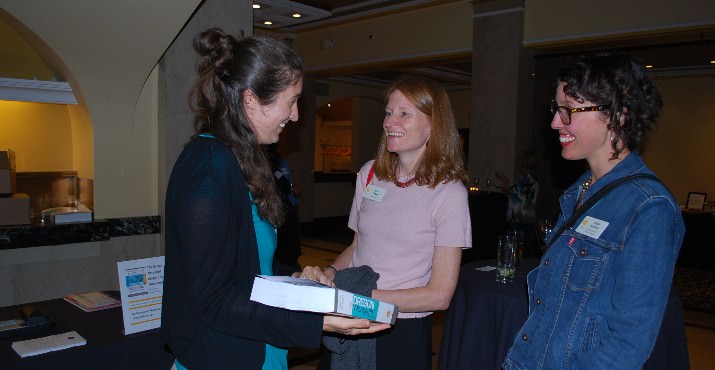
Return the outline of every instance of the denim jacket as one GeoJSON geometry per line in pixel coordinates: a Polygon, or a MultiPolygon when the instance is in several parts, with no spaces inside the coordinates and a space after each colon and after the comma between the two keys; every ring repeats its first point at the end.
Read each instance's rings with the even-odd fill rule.
{"type": "MultiPolygon", "coordinates": [[[[674,267],[685,232],[680,208],[666,187],[652,179],[637,179],[616,187],[552,242],[537,268],[528,273],[529,317],[517,334],[503,364],[504,369],[640,369],[647,359],[655,343],[670,291],[674,267]]],[[[586,200],[608,183],[634,173],[651,173],[637,153],[631,153],[589,188],[584,196],[586,200]]],[[[588,171],[560,197],[561,212],[554,231],[573,214],[581,182],[589,176],[588,171]]]]}

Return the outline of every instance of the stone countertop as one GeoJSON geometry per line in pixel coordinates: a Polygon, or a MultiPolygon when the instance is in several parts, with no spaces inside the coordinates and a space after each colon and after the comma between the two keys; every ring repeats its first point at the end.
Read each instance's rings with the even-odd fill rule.
{"type": "Polygon", "coordinates": [[[152,234],[160,232],[161,224],[159,216],[146,216],[142,217],[134,217],[103,219],[97,219],[91,222],[74,223],[47,225],[38,224],[9,226],[0,226],[0,250],[78,243],[107,240],[113,237],[152,234]]]}

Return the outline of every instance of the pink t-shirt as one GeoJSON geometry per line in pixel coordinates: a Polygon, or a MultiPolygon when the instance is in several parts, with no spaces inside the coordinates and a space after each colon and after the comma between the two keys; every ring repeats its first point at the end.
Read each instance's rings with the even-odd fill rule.
{"type": "MultiPolygon", "coordinates": [[[[414,185],[404,188],[397,187],[394,183],[379,180],[374,175],[369,185],[383,189],[384,193],[379,201],[363,197],[368,173],[374,161],[369,161],[361,169],[358,175],[348,226],[358,233],[358,245],[352,256],[351,266],[369,265],[379,274],[378,289],[389,290],[419,287],[427,285],[431,277],[433,254],[437,246],[446,247],[471,248],[471,227],[466,187],[460,182],[452,182],[439,185],[435,188],[414,185]]],[[[404,313],[400,312],[398,318],[424,317],[432,313],[404,313]]]]}

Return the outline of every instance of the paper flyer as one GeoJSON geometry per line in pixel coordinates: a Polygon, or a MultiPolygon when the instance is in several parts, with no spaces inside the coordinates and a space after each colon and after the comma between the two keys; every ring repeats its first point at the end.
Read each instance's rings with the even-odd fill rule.
{"type": "Polygon", "coordinates": [[[164,270],[164,255],[150,258],[127,261],[121,261],[117,263],[122,306],[125,335],[161,327],[161,316],[163,292],[164,270]]]}

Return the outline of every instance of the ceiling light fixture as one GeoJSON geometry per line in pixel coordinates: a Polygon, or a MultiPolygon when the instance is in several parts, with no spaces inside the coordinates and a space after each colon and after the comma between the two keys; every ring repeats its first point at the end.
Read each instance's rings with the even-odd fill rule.
{"type": "Polygon", "coordinates": [[[260,9],[261,7],[261,5],[256,3],[255,3],[252,5],[253,9],[260,9]]]}
{"type": "Polygon", "coordinates": [[[263,24],[266,25],[271,25],[274,23],[270,21],[264,21],[263,24]]]}
{"type": "Polygon", "coordinates": [[[645,65],[644,67],[647,69],[649,69],[653,68],[653,65],[645,65]]]}
{"type": "Polygon", "coordinates": [[[332,12],[327,10],[311,6],[291,0],[253,0],[261,3],[260,16],[254,15],[254,26],[262,28],[275,29],[307,23],[326,18],[332,16],[332,12]],[[263,19],[270,19],[273,23],[269,24],[259,21],[263,19]]]}

